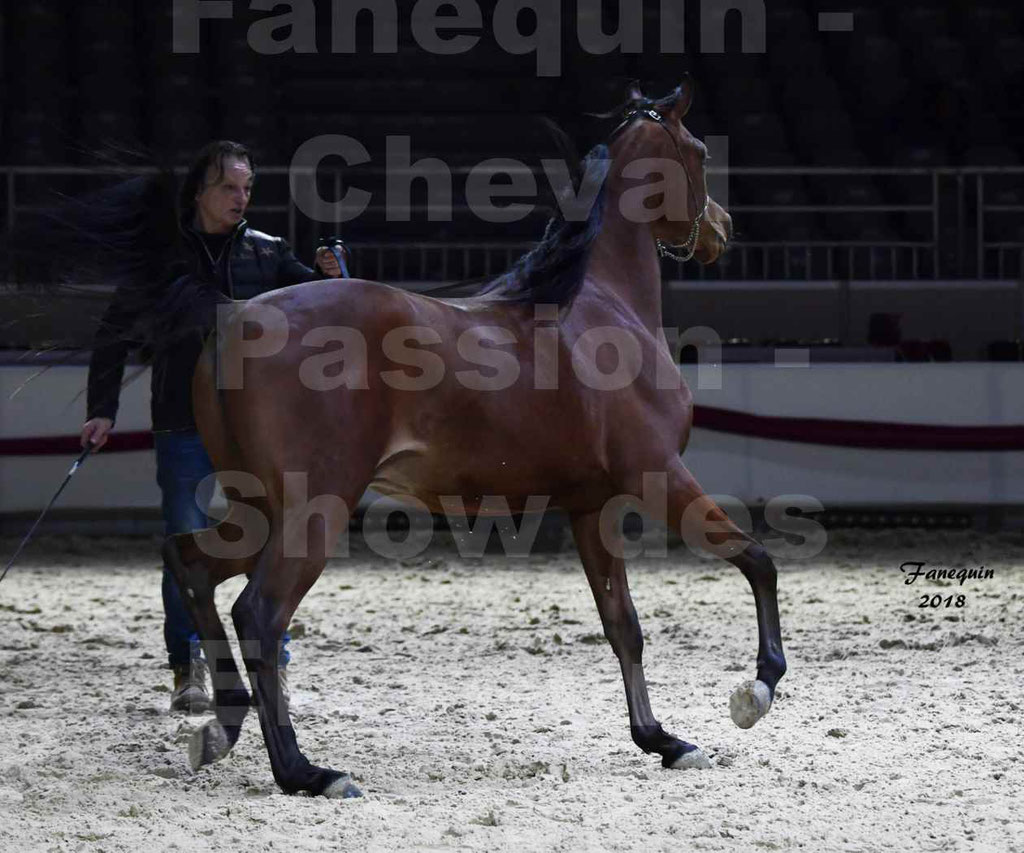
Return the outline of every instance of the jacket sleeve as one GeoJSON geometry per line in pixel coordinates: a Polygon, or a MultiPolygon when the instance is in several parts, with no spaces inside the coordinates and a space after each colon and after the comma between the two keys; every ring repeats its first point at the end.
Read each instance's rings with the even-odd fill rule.
{"type": "Polygon", "coordinates": [[[310,268],[297,259],[288,243],[282,238],[279,242],[277,277],[276,287],[284,287],[294,284],[322,279],[323,275],[316,269],[310,268]]]}
{"type": "Polygon", "coordinates": [[[88,372],[86,418],[103,417],[115,420],[118,408],[122,381],[128,352],[138,344],[129,338],[129,330],[137,313],[129,308],[125,293],[120,287],[114,294],[101,320],[95,336],[88,372]]]}

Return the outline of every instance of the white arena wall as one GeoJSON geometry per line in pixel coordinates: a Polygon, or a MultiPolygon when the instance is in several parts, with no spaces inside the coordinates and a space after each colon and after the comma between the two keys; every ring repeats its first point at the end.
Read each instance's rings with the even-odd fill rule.
{"type": "MultiPolygon", "coordinates": [[[[1024,505],[1024,452],[1002,452],[863,449],[764,439],[695,427],[684,460],[709,493],[732,496],[752,506],[785,494],[811,495],[827,506],[1024,505]]],[[[719,389],[705,389],[696,364],[682,367],[697,404],[758,415],[952,426],[1024,426],[1024,364],[973,363],[919,363],[813,364],[803,367],[783,367],[770,364],[724,364],[719,389]]],[[[0,366],[0,439],[66,436],[77,433],[84,415],[85,366],[52,367],[38,376],[38,366],[0,366]]],[[[160,506],[152,451],[103,452],[88,460],[59,501],[61,510],[155,510],[160,506]]],[[[34,512],[44,507],[74,458],[69,455],[0,456],[0,514],[34,512]]],[[[124,432],[148,430],[148,371],[124,389],[117,427],[124,432]]]]}

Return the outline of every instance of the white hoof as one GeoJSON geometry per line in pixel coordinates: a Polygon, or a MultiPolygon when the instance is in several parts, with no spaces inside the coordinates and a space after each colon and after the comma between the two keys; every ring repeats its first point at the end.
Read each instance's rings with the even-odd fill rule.
{"type": "Polygon", "coordinates": [[[354,783],[350,775],[345,774],[334,781],[325,788],[322,795],[326,798],[334,798],[341,799],[358,798],[363,796],[361,791],[354,783]]]}
{"type": "Polygon", "coordinates": [[[771,705],[771,693],[767,685],[759,680],[745,682],[734,690],[729,701],[731,718],[738,727],[746,729],[751,727],[768,712],[771,705]]]}
{"type": "Polygon", "coordinates": [[[227,755],[231,748],[228,737],[222,725],[216,720],[211,720],[193,733],[190,739],[188,749],[190,765],[194,771],[205,765],[212,763],[227,755]]]}
{"type": "Polygon", "coordinates": [[[677,759],[670,765],[670,769],[708,769],[712,766],[709,760],[700,747],[685,753],[677,759]]]}

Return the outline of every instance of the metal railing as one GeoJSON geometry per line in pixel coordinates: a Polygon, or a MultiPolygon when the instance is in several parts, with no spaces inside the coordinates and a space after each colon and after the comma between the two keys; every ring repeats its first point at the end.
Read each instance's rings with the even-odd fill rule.
{"type": "MultiPolygon", "coordinates": [[[[907,169],[737,168],[710,171],[711,193],[725,201],[740,234],[720,263],[710,267],[664,261],[663,274],[670,279],[890,280],[985,279],[1024,278],[1024,168],[907,169]],[[733,181],[833,185],[840,191],[853,185],[899,186],[898,194],[912,200],[901,203],[728,204],[728,188],[733,181]],[[773,223],[795,217],[814,218],[816,231],[842,235],[828,240],[793,235],[786,227],[773,228],[773,223]]],[[[353,274],[370,279],[394,281],[441,281],[497,275],[532,244],[524,239],[501,242],[489,238],[473,240],[471,236],[503,229],[476,219],[467,204],[453,204],[443,237],[436,234],[442,223],[428,220],[427,205],[413,206],[411,220],[390,228],[385,206],[375,199],[357,230],[374,234],[373,241],[352,239],[353,274]],[[453,241],[450,235],[463,233],[471,238],[453,241]]],[[[309,255],[315,238],[324,232],[351,233],[354,224],[342,221],[316,222],[303,215],[293,201],[289,177],[297,172],[289,167],[261,167],[250,219],[263,230],[286,235],[302,256],[309,255]]],[[[59,183],[62,191],[72,195],[116,174],[140,174],[146,170],[100,170],[77,167],[6,167],[0,167],[5,195],[5,226],[11,230],[19,216],[47,204],[45,185],[59,183]]],[[[341,199],[349,177],[342,168],[321,168],[317,173],[317,186],[326,199],[341,199]]],[[[353,186],[364,180],[381,185],[384,169],[351,169],[353,186]]],[[[470,169],[451,169],[454,180],[461,180],[470,169]]],[[[540,181],[546,180],[541,171],[525,168],[540,181]]]]}

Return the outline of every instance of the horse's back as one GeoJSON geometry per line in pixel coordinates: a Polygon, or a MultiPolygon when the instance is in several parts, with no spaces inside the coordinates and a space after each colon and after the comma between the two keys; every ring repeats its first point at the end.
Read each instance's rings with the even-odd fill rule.
{"type": "MultiPolygon", "coordinates": [[[[282,323],[287,337],[245,365],[246,388],[231,403],[231,419],[254,433],[245,443],[269,442],[287,449],[288,464],[299,464],[301,454],[344,454],[343,446],[373,458],[372,487],[386,494],[414,494],[436,510],[436,495],[463,495],[468,504],[485,494],[509,495],[511,505],[532,494],[577,491],[594,495],[611,481],[612,459],[629,452],[648,395],[649,376],[618,390],[591,389],[579,380],[573,354],[581,321],[560,324],[555,351],[545,350],[543,327],[553,325],[535,320],[535,307],[480,298],[441,300],[361,279],[306,283],[261,295],[244,306],[239,317],[259,320],[259,312],[268,306],[282,313],[272,323],[282,323]]],[[[665,433],[666,447],[677,453],[679,422],[653,425],[648,420],[643,427],[665,433]]],[[[228,346],[240,346],[241,335],[232,335],[228,346]]],[[[668,408],[681,418],[685,410],[675,404],[668,408]]]]}

